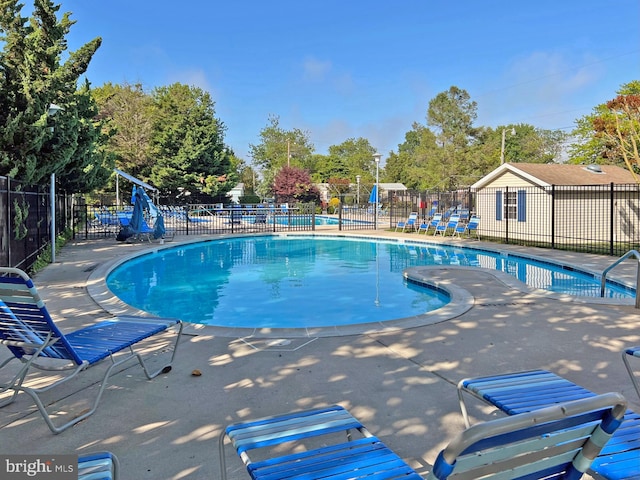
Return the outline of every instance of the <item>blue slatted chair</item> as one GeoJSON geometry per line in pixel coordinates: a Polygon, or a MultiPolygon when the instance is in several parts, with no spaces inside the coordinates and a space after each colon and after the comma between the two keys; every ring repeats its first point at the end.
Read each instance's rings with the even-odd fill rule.
{"type": "Polygon", "coordinates": [[[395,229],[396,233],[400,228],[400,231],[404,232],[407,230],[415,231],[417,227],[418,216],[418,212],[411,212],[407,220],[398,222],[395,229]]]}
{"type": "Polygon", "coordinates": [[[19,392],[27,393],[33,400],[52,432],[56,434],[83,420],[95,412],[110,375],[115,368],[130,360],[137,359],[149,380],[162,373],[168,373],[174,360],[183,325],[179,319],[149,317],[123,316],[99,322],[93,325],[64,334],[53,321],[32,280],[26,273],[16,268],[0,267],[0,343],[6,345],[13,354],[0,365],[0,370],[15,359],[19,360],[23,365],[9,382],[0,383],[0,393],[14,391],[11,395],[0,402],[0,408],[14,402],[19,392]],[[106,370],[92,408],[64,424],[56,427],[39,394],[70,380],[81,372],[105,359],[109,359],[111,364],[106,370]],[[156,371],[150,371],[141,355],[133,349],[134,345],[146,339],[166,331],[173,327],[177,330],[170,360],[156,371]],[[33,388],[25,385],[25,380],[32,369],[47,371],[65,372],[69,374],[43,387],[33,388]]]}
{"type": "Polygon", "coordinates": [[[467,234],[470,238],[474,233],[478,240],[480,240],[478,229],[479,228],[480,218],[474,215],[469,220],[467,223],[459,223],[456,227],[454,231],[454,236],[461,238],[462,234],[467,234]]]}
{"type": "Polygon", "coordinates": [[[425,230],[425,234],[427,233],[430,228],[436,229],[437,227],[441,222],[443,218],[442,214],[434,214],[429,223],[427,230],[425,230]]]}
{"type": "MultiPolygon", "coordinates": [[[[460,478],[514,478],[579,479],[620,424],[626,408],[626,402],[620,394],[610,393],[558,405],[512,417],[503,418],[471,427],[456,437],[439,455],[429,476],[428,480],[444,480],[460,474],[460,478]]],[[[422,478],[392,451],[343,408],[336,406],[293,413],[230,425],[220,434],[219,445],[221,479],[226,480],[225,440],[229,439],[253,480],[279,480],[358,479],[377,480],[394,479],[417,480],[422,478]],[[335,441],[336,434],[345,434],[344,440],[335,441]],[[359,432],[358,438],[353,438],[352,432],[359,432]],[[256,452],[258,460],[250,458],[256,452]]]]}
{"type": "Polygon", "coordinates": [[[429,222],[423,222],[418,226],[417,231],[418,235],[419,234],[422,232],[424,232],[426,234],[428,230],[430,225],[429,222]]]}
{"type": "Polygon", "coordinates": [[[113,454],[109,452],[99,452],[78,457],[78,480],[117,480],[119,477],[119,463],[117,457],[113,454]]]}
{"type": "Polygon", "coordinates": [[[393,452],[342,407],[336,406],[293,413],[230,425],[221,434],[219,444],[221,479],[226,480],[225,441],[228,438],[245,465],[249,474],[253,480],[284,480],[297,478],[312,479],[328,478],[335,479],[353,479],[366,478],[371,480],[389,478],[400,478],[408,480],[421,480],[420,476],[416,473],[397,455],[393,452]],[[282,447],[286,442],[295,442],[299,445],[305,441],[316,439],[333,439],[335,434],[345,434],[345,441],[330,443],[323,441],[321,446],[297,453],[279,453],[275,456],[264,459],[264,454],[260,455],[260,460],[253,461],[249,455],[254,450],[282,447]],[[352,432],[359,432],[358,438],[352,438],[352,432]]]}
{"type": "Polygon", "coordinates": [[[604,445],[620,425],[626,409],[626,402],[621,394],[609,393],[552,406],[471,426],[456,437],[438,456],[426,480],[445,480],[450,478],[485,479],[494,478],[525,479],[580,479],[604,445]]]}
{"type": "Polygon", "coordinates": [[[441,235],[446,236],[446,233],[449,231],[455,232],[459,222],[459,214],[452,214],[448,220],[444,220],[439,223],[436,227],[434,232],[434,236],[440,233],[441,235]]]}
{"type": "MultiPolygon", "coordinates": [[[[533,370],[460,380],[458,387],[458,394],[461,411],[466,425],[469,426],[469,418],[465,401],[465,393],[497,408],[507,415],[514,416],[544,408],[558,403],[594,397],[596,394],[554,373],[543,370],[533,370]]],[[[640,415],[627,409],[624,421],[590,467],[599,477],[612,480],[620,480],[640,477],[640,415]]]]}
{"type": "Polygon", "coordinates": [[[636,346],[625,349],[622,354],[623,361],[628,372],[634,387],[639,397],[640,397],[640,385],[637,378],[634,373],[633,369],[629,361],[630,358],[635,358],[640,359],[640,346],[636,346]]]}

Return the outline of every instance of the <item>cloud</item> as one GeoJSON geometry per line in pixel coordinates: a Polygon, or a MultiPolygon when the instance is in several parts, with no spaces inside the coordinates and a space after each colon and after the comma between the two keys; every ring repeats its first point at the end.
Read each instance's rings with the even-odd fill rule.
{"type": "Polygon", "coordinates": [[[206,73],[201,69],[194,69],[192,70],[184,70],[169,72],[168,77],[171,83],[181,83],[186,85],[198,87],[205,91],[209,91],[215,99],[215,93],[207,78],[206,73]]]}
{"type": "Polygon", "coordinates": [[[332,63],[329,61],[322,61],[317,59],[313,57],[307,57],[303,63],[304,79],[310,81],[323,81],[332,69],[332,63]]]}
{"type": "Polygon", "coordinates": [[[479,121],[484,124],[493,125],[516,123],[528,123],[544,128],[563,128],[570,125],[585,107],[583,97],[585,92],[602,78],[604,72],[602,63],[587,54],[571,57],[564,53],[536,51],[514,60],[493,88],[476,98],[479,104],[479,121]]]}
{"type": "Polygon", "coordinates": [[[597,80],[601,73],[601,67],[591,59],[584,59],[568,60],[565,55],[559,53],[539,52],[533,52],[532,54],[515,62],[508,74],[516,86],[527,86],[529,90],[553,98],[556,94],[571,93],[584,88],[597,80]],[[580,66],[574,66],[578,61],[580,66]]]}

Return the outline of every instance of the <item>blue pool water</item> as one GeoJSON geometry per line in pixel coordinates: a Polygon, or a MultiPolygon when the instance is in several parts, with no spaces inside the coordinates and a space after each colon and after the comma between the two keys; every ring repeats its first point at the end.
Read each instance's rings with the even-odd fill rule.
{"type": "MultiPolygon", "coordinates": [[[[505,257],[490,252],[459,248],[333,237],[318,238],[282,236],[223,239],[178,246],[137,257],[119,266],[108,275],[107,284],[111,291],[127,304],[155,315],[180,318],[189,322],[218,326],[259,328],[263,327],[297,328],[355,324],[409,317],[434,310],[448,303],[448,296],[440,291],[406,282],[401,274],[407,267],[437,264],[479,266],[503,271],[534,287],[574,295],[599,296],[600,286],[598,280],[585,273],[520,257],[505,257]]],[[[612,285],[606,290],[607,297],[632,297],[634,293],[621,286],[612,285]]]]}

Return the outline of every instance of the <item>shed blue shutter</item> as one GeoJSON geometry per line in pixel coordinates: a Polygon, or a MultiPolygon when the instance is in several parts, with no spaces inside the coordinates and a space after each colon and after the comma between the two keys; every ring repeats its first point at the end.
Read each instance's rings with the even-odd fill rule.
{"type": "Polygon", "coordinates": [[[517,194],[517,222],[526,222],[526,190],[519,190],[517,194]]]}
{"type": "Polygon", "coordinates": [[[502,203],[503,205],[502,196],[502,191],[496,191],[496,220],[501,222],[502,218],[502,210],[503,208],[502,203]]]}

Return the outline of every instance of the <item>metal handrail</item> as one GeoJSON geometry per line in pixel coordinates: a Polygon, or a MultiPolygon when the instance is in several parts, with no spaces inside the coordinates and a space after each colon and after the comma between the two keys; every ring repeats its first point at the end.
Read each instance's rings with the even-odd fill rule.
{"type": "Polygon", "coordinates": [[[635,284],[636,295],[635,308],[640,309],[640,295],[638,295],[638,286],[640,283],[640,253],[636,250],[630,250],[611,265],[604,270],[602,274],[601,285],[601,297],[604,297],[606,284],[606,279],[607,273],[623,261],[633,255],[639,263],[637,270],[636,277],[636,286],[635,284]]]}

